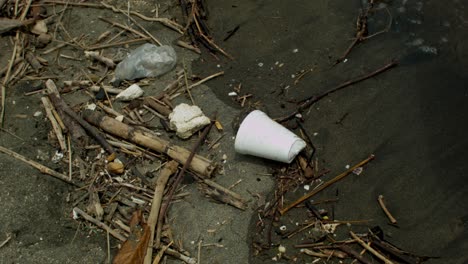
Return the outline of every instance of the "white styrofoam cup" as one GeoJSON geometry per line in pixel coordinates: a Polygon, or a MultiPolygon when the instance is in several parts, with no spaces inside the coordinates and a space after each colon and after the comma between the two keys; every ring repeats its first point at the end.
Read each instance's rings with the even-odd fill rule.
{"type": "Polygon", "coordinates": [[[242,121],[235,140],[235,149],[238,153],[251,155],[286,163],[290,163],[296,156],[306,145],[305,141],[278,123],[271,119],[264,113],[258,110],[254,110],[242,121]]]}

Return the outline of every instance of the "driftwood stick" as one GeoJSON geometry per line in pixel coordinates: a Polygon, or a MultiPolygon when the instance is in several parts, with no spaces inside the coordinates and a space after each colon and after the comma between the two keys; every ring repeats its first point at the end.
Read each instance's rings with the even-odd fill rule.
{"type": "MultiPolygon", "coordinates": [[[[99,4],[91,3],[86,3],[76,2],[78,3],[67,1],[61,1],[47,0],[42,3],[47,4],[57,4],[74,6],[81,7],[97,8],[100,9],[105,8],[110,9],[114,12],[126,13],[126,11],[122,10],[110,5],[103,2],[99,4]]],[[[134,11],[130,11],[130,14],[138,17],[143,20],[153,22],[158,22],[176,31],[181,34],[183,34],[183,27],[175,22],[167,18],[163,18],[155,17],[157,18],[149,17],[145,16],[139,13],[134,11]]]]}
{"type": "Polygon", "coordinates": [[[121,234],[104,223],[94,218],[83,211],[77,207],[75,207],[74,209],[73,207],[73,212],[79,215],[85,219],[86,220],[92,223],[102,229],[106,231],[113,236],[123,242],[126,241],[126,238],[121,234]]]}
{"type": "Polygon", "coordinates": [[[386,264],[393,264],[393,262],[391,261],[368,245],[354,233],[355,232],[350,231],[350,235],[364,248],[366,249],[376,257],[381,260],[386,264]]]}
{"type": "Polygon", "coordinates": [[[188,264],[196,264],[198,263],[196,259],[191,257],[189,257],[173,249],[169,248],[167,248],[166,251],[167,254],[172,256],[188,264]]]}
{"type": "MultiPolygon", "coordinates": [[[[152,134],[143,132],[123,123],[95,111],[85,110],[83,113],[85,120],[109,133],[158,152],[163,153],[182,164],[186,163],[190,155],[190,151],[181,147],[173,145],[169,142],[162,139],[152,134]]],[[[190,169],[204,177],[209,177],[216,167],[214,162],[196,154],[190,164],[190,169]]]]}
{"type": "Polygon", "coordinates": [[[386,206],[384,201],[384,197],[383,195],[379,195],[378,197],[378,201],[380,206],[388,218],[390,220],[391,224],[396,225],[397,223],[397,221],[390,212],[386,206]]]}
{"type": "Polygon", "coordinates": [[[149,240],[148,247],[144,261],[144,264],[151,264],[152,260],[152,256],[153,248],[152,248],[154,237],[155,231],[155,227],[157,222],[161,204],[165,188],[166,185],[170,176],[176,172],[178,165],[177,161],[170,161],[164,166],[157,180],[155,188],[154,195],[152,201],[150,215],[149,215],[147,223],[150,229],[151,234],[149,240]]]}
{"type": "Polygon", "coordinates": [[[24,156],[21,155],[11,150],[4,147],[0,146],[0,152],[2,152],[28,164],[37,169],[42,173],[47,174],[63,181],[76,186],[81,187],[81,184],[75,183],[70,180],[69,177],[63,174],[49,168],[24,156]]]}
{"type": "Polygon", "coordinates": [[[205,128],[197,141],[192,148],[188,157],[183,164],[183,166],[176,177],[172,186],[167,195],[167,200],[162,206],[158,219],[158,231],[156,240],[155,244],[159,246],[160,241],[160,234],[164,219],[165,215],[169,209],[170,203],[175,192],[178,186],[182,180],[186,170],[188,169],[191,164],[193,159],[196,155],[196,153],[199,147],[203,142],[208,134],[214,122],[210,122],[210,124],[205,128]]]}
{"type": "Polygon", "coordinates": [[[374,155],[370,155],[369,157],[342,173],[330,180],[321,185],[320,187],[301,197],[297,200],[284,208],[280,210],[280,214],[283,215],[288,211],[297,205],[303,202],[313,196],[337,182],[344,178],[350,174],[357,168],[362,166],[373,160],[375,156],[374,155]]]}
{"type": "Polygon", "coordinates": [[[170,109],[163,105],[159,103],[150,97],[144,99],[144,103],[159,113],[166,117],[172,112],[170,109]]]}
{"type": "Polygon", "coordinates": [[[179,172],[172,187],[167,196],[168,200],[164,205],[161,210],[160,218],[164,217],[164,213],[167,212],[172,197],[178,186],[182,180],[186,170],[189,168],[192,162],[196,155],[196,153],[198,149],[205,139],[209,132],[213,124],[213,122],[209,122],[211,123],[206,127],[205,128],[197,141],[192,148],[188,157],[183,164],[182,168],[179,172]]]}
{"type": "Polygon", "coordinates": [[[154,259],[152,263],[153,264],[159,264],[163,256],[166,251],[173,243],[173,241],[171,241],[168,245],[162,246],[157,254],[154,259]]]}
{"type": "Polygon", "coordinates": [[[112,43],[97,45],[86,47],[86,50],[94,50],[108,48],[118,46],[122,46],[128,44],[130,44],[146,41],[151,39],[148,37],[141,37],[143,38],[134,39],[120,42],[112,43]]]}
{"type": "Polygon", "coordinates": [[[19,45],[18,40],[18,34],[17,32],[17,37],[14,46],[11,58],[9,62],[7,70],[2,84],[1,91],[1,104],[0,123],[0,127],[3,127],[4,123],[5,110],[6,104],[6,87],[9,81],[11,72],[14,64],[17,53],[17,46],[19,45]]]}
{"type": "Polygon", "coordinates": [[[333,93],[352,85],[368,79],[373,77],[381,73],[385,72],[385,71],[398,65],[398,61],[393,61],[380,68],[369,73],[354,79],[345,82],[321,94],[317,96],[311,96],[305,99],[301,100],[301,104],[295,111],[288,115],[280,118],[276,118],[275,121],[282,122],[290,119],[307,108],[311,106],[325,97],[333,93]]]}
{"type": "Polygon", "coordinates": [[[102,86],[92,85],[94,86],[90,86],[89,89],[94,92],[99,92],[99,91],[101,88],[105,90],[108,94],[118,94],[125,90],[122,89],[114,88],[110,86],[102,86]]]}
{"type": "Polygon", "coordinates": [[[372,264],[372,262],[366,258],[361,254],[357,252],[347,245],[339,245],[338,248],[344,252],[345,252],[352,256],[359,261],[364,264],[372,264]]]}
{"type": "Polygon", "coordinates": [[[88,58],[90,58],[100,62],[107,66],[107,67],[111,69],[115,68],[116,64],[115,63],[112,59],[105,57],[99,54],[99,52],[95,51],[84,51],[85,56],[88,58]]]}
{"type": "Polygon", "coordinates": [[[202,179],[202,182],[214,189],[215,190],[205,190],[207,194],[212,196],[218,199],[239,209],[244,210],[247,208],[247,203],[245,199],[243,197],[238,194],[222,186],[215,182],[208,179],[202,179]]]}
{"type": "Polygon", "coordinates": [[[41,100],[43,104],[46,111],[46,115],[50,121],[54,132],[56,136],[60,146],[62,152],[66,152],[67,150],[67,145],[64,138],[61,127],[55,118],[55,117],[52,112],[53,107],[50,101],[47,97],[42,97],[41,100]]]}
{"type": "Polygon", "coordinates": [[[97,129],[92,126],[75,113],[63,100],[60,95],[54,82],[50,78],[46,83],[47,90],[50,98],[54,104],[56,108],[62,109],[65,113],[71,117],[77,122],[96,139],[103,148],[110,154],[114,153],[113,148],[97,130],[97,129]]]}

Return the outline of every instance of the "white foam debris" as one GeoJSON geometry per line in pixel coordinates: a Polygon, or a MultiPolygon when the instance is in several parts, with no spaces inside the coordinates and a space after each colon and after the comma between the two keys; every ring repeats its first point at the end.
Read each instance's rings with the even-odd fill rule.
{"type": "Polygon", "coordinates": [[[202,111],[198,106],[190,105],[183,103],[176,106],[173,111],[169,116],[170,122],[170,128],[176,131],[176,135],[181,138],[184,139],[188,138],[194,133],[211,122],[209,118],[204,115],[202,111]]]}

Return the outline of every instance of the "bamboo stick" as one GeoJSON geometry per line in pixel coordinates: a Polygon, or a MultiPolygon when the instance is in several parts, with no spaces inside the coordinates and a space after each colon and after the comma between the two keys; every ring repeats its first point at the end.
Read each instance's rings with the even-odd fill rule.
{"type": "MultiPolygon", "coordinates": [[[[85,120],[109,133],[120,137],[158,152],[163,153],[180,163],[184,165],[190,155],[190,151],[182,147],[171,144],[171,143],[160,138],[155,135],[140,131],[130,126],[97,112],[89,110],[84,110],[83,115],[85,120]]],[[[195,155],[190,165],[190,169],[204,177],[209,177],[216,167],[214,162],[206,158],[199,155],[195,155]]]]}
{"type": "Polygon", "coordinates": [[[155,190],[152,202],[150,214],[148,218],[148,222],[147,223],[150,229],[151,234],[149,240],[148,247],[144,261],[144,264],[151,264],[152,260],[152,256],[153,248],[152,248],[154,237],[155,231],[155,227],[158,220],[158,217],[165,188],[166,185],[170,176],[176,172],[178,165],[177,161],[170,161],[164,166],[158,178],[156,183],[155,190]]]}

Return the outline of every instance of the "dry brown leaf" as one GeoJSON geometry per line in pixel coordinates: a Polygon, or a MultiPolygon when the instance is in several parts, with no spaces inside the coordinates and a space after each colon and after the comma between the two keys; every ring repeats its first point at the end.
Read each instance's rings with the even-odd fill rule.
{"type": "Polygon", "coordinates": [[[116,256],[113,261],[113,264],[140,264],[144,262],[144,260],[150,236],[150,229],[144,221],[142,212],[143,211],[139,210],[134,213],[130,221],[130,225],[131,233],[129,237],[123,244],[121,248],[116,256]]]}

